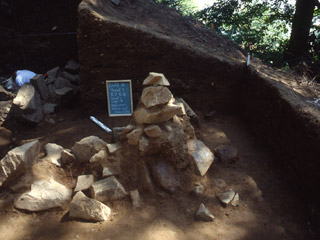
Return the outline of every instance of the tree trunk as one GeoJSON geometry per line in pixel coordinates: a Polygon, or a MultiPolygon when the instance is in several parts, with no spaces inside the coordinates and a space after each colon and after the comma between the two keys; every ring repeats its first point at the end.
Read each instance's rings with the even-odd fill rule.
{"type": "Polygon", "coordinates": [[[304,56],[306,56],[309,49],[309,34],[312,22],[313,14],[316,5],[318,1],[314,0],[296,0],[296,9],[293,20],[292,25],[292,30],[288,50],[286,58],[288,62],[291,66],[298,64],[300,60],[304,59],[304,56]]]}

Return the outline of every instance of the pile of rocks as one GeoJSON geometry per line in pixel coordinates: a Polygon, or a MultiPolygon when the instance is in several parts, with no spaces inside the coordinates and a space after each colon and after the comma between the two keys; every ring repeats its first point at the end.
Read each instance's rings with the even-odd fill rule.
{"type": "MultiPolygon", "coordinates": [[[[197,190],[192,189],[195,179],[205,176],[214,160],[214,155],[204,143],[197,139],[183,103],[176,101],[168,88],[170,84],[163,74],[151,73],[143,83],[144,87],[140,101],[128,126],[113,129],[115,142],[109,144],[95,136],[89,136],[75,143],[71,150],[50,142],[44,146],[46,155],[38,160],[40,149],[39,141],[34,141],[23,145],[10,151],[0,162],[0,187],[8,187],[13,191],[20,194],[14,204],[16,208],[31,211],[40,211],[58,207],[64,209],[69,208],[69,217],[91,221],[103,221],[111,217],[111,209],[106,205],[110,202],[131,197],[133,207],[141,207],[143,203],[139,192],[145,192],[154,193],[158,186],[169,193],[175,193],[179,191],[197,191],[199,195],[203,190],[203,186],[196,186],[197,190]],[[65,183],[58,176],[62,173],[56,175],[47,173],[40,177],[34,174],[46,164],[53,165],[70,177],[76,175],[75,183],[65,183]],[[78,174],[73,170],[83,168],[83,174],[78,174]]],[[[199,218],[208,221],[212,221],[214,217],[202,203],[196,214],[199,218]]]]}

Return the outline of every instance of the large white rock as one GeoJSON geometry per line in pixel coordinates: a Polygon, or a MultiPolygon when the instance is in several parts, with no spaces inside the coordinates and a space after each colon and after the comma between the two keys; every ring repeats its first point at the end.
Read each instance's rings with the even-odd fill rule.
{"type": "Polygon", "coordinates": [[[167,87],[159,86],[154,86],[156,87],[151,86],[149,87],[144,88],[141,97],[141,102],[146,106],[144,107],[148,108],[159,105],[166,104],[173,98],[173,96],[169,89],[167,87]]]}
{"type": "Polygon", "coordinates": [[[45,159],[49,160],[49,161],[58,166],[61,166],[61,153],[64,149],[63,147],[54,143],[49,143],[44,146],[44,147],[46,154],[46,155],[45,159]]]}
{"type": "Polygon", "coordinates": [[[150,109],[143,108],[141,107],[134,111],[133,116],[134,119],[137,124],[154,124],[166,122],[171,119],[174,115],[181,115],[183,114],[183,110],[180,105],[176,105],[171,102],[169,102],[169,103],[161,108],[154,109],[150,108],[150,109]]]}
{"type": "Polygon", "coordinates": [[[75,195],[70,204],[70,208],[69,217],[91,221],[103,221],[108,220],[111,214],[111,209],[106,205],[96,200],[88,198],[85,194],[80,191],[75,195]]]}
{"type": "Polygon", "coordinates": [[[18,209],[26,210],[31,211],[41,211],[53,208],[62,208],[62,209],[66,208],[71,199],[72,190],[57,182],[52,179],[48,180],[41,180],[34,182],[31,186],[31,191],[27,192],[23,194],[15,201],[14,206],[18,209]]]}
{"type": "Polygon", "coordinates": [[[169,82],[162,73],[160,73],[150,72],[147,78],[143,81],[143,85],[155,85],[166,86],[170,86],[170,84],[169,82]]]}
{"type": "Polygon", "coordinates": [[[83,191],[84,190],[89,189],[94,182],[94,176],[92,175],[80,175],[79,177],[78,175],[77,182],[76,186],[74,190],[75,192],[79,191],[83,191]]]}
{"type": "Polygon", "coordinates": [[[91,136],[84,138],[78,142],[76,142],[72,149],[72,151],[79,162],[89,162],[90,158],[97,153],[102,150],[106,149],[106,147],[107,143],[101,139],[95,136],[91,136]]]}
{"type": "Polygon", "coordinates": [[[113,176],[112,176],[105,179],[103,179],[92,184],[91,189],[91,196],[95,199],[103,202],[104,201],[116,200],[121,199],[127,196],[128,194],[125,190],[121,183],[113,176]]]}
{"type": "Polygon", "coordinates": [[[15,177],[18,177],[26,172],[28,168],[32,166],[38,159],[40,150],[40,142],[37,140],[25,144],[15,148],[8,152],[6,156],[0,161],[0,188],[9,176],[12,178],[11,174],[12,175],[18,175],[15,177]]]}
{"type": "Polygon", "coordinates": [[[201,176],[204,176],[210,167],[214,160],[214,156],[212,152],[210,150],[202,141],[195,139],[190,139],[188,142],[187,147],[188,145],[188,151],[195,161],[197,167],[201,176]]]}

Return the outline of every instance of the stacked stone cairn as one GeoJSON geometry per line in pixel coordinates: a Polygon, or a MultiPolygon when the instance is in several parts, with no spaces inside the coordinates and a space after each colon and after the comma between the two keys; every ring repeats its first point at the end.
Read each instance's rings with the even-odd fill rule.
{"type": "MultiPolygon", "coordinates": [[[[0,161],[0,189],[5,187],[18,194],[14,202],[14,206],[19,209],[35,212],[54,208],[69,209],[69,217],[91,221],[104,221],[111,218],[111,209],[106,205],[112,202],[130,197],[134,208],[144,206],[140,193],[147,194],[155,194],[160,188],[169,193],[174,194],[179,191],[191,191],[195,178],[201,178],[206,174],[214,159],[214,155],[205,144],[196,138],[194,130],[184,109],[184,105],[176,102],[168,87],[170,84],[163,74],[155,73],[150,73],[143,83],[144,87],[140,101],[128,126],[114,129],[114,143],[108,143],[95,136],[89,136],[75,143],[71,150],[50,142],[44,146],[46,155],[39,160],[40,148],[39,141],[30,142],[12,150],[0,161]],[[62,181],[61,175],[77,178],[67,182],[62,181]],[[83,168],[80,174],[73,170],[83,168]],[[52,169],[58,172],[55,175],[52,169]],[[56,166],[54,169],[48,165],[56,166]],[[38,174],[43,171],[44,175],[38,174]]],[[[202,204],[197,213],[199,217],[207,221],[213,221],[213,216],[207,208],[202,204]]]]}

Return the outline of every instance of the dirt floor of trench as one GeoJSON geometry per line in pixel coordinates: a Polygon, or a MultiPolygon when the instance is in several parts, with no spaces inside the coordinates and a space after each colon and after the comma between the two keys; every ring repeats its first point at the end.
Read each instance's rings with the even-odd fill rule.
{"type": "MultiPolygon", "coordinates": [[[[239,149],[239,160],[233,164],[225,165],[216,160],[201,182],[205,187],[205,194],[201,197],[197,197],[189,193],[180,193],[176,195],[171,195],[159,189],[154,196],[141,193],[144,203],[144,207],[140,209],[132,209],[130,199],[115,202],[110,205],[112,212],[111,220],[100,223],[91,223],[73,220],[68,218],[68,210],[63,211],[55,210],[37,213],[26,213],[14,209],[12,196],[5,191],[0,194],[0,239],[11,240],[65,240],[82,240],[86,239],[107,240],[149,239],[158,240],[216,239],[223,240],[264,239],[295,240],[310,239],[306,215],[303,208],[291,190],[295,187],[288,183],[281,172],[272,163],[273,156],[267,152],[249,132],[237,116],[216,115],[209,119],[198,113],[200,117],[200,126],[197,130],[199,136],[211,150],[221,144],[229,144],[239,149]],[[240,203],[238,207],[222,206],[216,196],[216,192],[231,188],[240,194],[240,203]],[[206,222],[195,220],[194,215],[200,203],[204,203],[212,212],[216,219],[212,222],[206,222]],[[222,188],[217,179],[223,179],[228,187],[222,188]]],[[[87,136],[95,135],[110,143],[112,136],[103,131],[83,115],[80,108],[59,111],[54,117],[56,124],[43,122],[36,127],[29,127],[15,123],[7,127],[13,129],[14,144],[18,145],[32,139],[39,139],[43,145],[49,142],[57,143],[65,148],[71,148],[75,142],[87,136]]],[[[129,122],[130,118],[108,118],[103,114],[95,116],[110,127],[123,126],[129,122]]],[[[50,168],[38,169],[45,174],[50,168]]]]}

